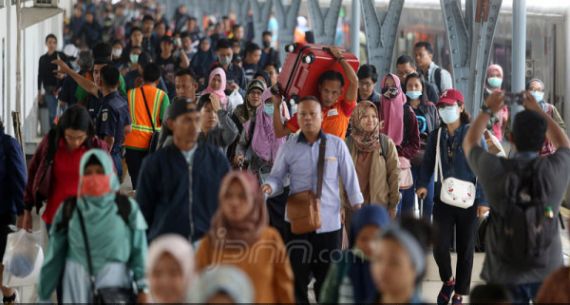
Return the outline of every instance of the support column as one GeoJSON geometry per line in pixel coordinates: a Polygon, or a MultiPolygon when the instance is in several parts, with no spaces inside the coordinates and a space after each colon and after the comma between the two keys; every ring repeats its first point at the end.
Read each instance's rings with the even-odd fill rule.
{"type": "Polygon", "coordinates": [[[466,109],[473,115],[478,114],[483,98],[483,87],[486,71],[489,61],[489,52],[491,48],[502,0],[466,0],[466,13],[464,15],[461,9],[461,3],[457,0],[441,0],[441,5],[451,51],[451,59],[453,71],[453,79],[454,87],[460,90],[464,95],[466,109]]]}
{"type": "Polygon", "coordinates": [[[331,0],[329,8],[322,10],[318,0],[309,0],[310,19],[315,37],[315,41],[317,44],[334,45],[337,25],[340,10],[342,2],[342,0],[331,0]]]}
{"type": "MultiPolygon", "coordinates": [[[[392,61],[394,44],[395,44],[399,22],[404,3],[404,0],[391,0],[387,12],[383,12],[378,16],[374,4],[375,0],[362,0],[362,10],[364,17],[364,21],[366,33],[367,43],[368,62],[376,67],[379,75],[384,75],[390,72],[392,61]]],[[[376,88],[380,89],[380,84],[378,83],[376,88]]]]}
{"type": "MultiPolygon", "coordinates": [[[[566,11],[565,28],[565,32],[564,30],[565,36],[566,45],[565,52],[565,76],[566,82],[564,97],[563,101],[564,117],[564,122],[570,122],[570,84],[570,67],[570,6],[566,11]]],[[[570,125],[568,124],[566,126],[567,130],[567,134],[570,130],[570,125]]]]}
{"type": "MultiPolygon", "coordinates": [[[[511,92],[519,92],[525,90],[526,60],[526,0],[513,1],[513,11],[512,13],[513,19],[512,59],[512,79],[511,92]]],[[[514,118],[516,114],[525,109],[519,105],[512,105],[510,113],[511,117],[511,122],[514,122],[514,118]]]]}
{"type": "Polygon", "coordinates": [[[237,18],[237,22],[241,24],[244,28],[244,30],[247,30],[247,18],[249,7],[249,1],[247,0],[232,0],[231,3],[232,3],[234,12],[236,12],[237,18]]]}
{"type": "Polygon", "coordinates": [[[249,2],[253,12],[254,32],[254,42],[260,46],[262,45],[262,33],[267,30],[269,20],[271,12],[272,4],[272,0],[265,0],[263,3],[259,0],[249,0],[249,2]]]}
{"type": "Polygon", "coordinates": [[[361,16],[361,5],[360,0],[352,0],[351,17],[351,29],[350,33],[351,37],[351,52],[359,58],[360,58],[360,38],[361,16]]]}
{"type": "Polygon", "coordinates": [[[290,5],[285,5],[283,0],[274,0],[275,16],[279,25],[279,48],[280,62],[283,63],[287,52],[284,51],[284,46],[293,42],[294,40],[294,33],[296,28],[297,22],[297,16],[300,8],[301,0],[290,0],[290,5]]]}

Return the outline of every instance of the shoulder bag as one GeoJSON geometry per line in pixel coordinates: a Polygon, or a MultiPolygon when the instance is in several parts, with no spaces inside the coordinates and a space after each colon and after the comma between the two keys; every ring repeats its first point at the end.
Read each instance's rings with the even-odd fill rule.
{"type": "Polygon", "coordinates": [[[93,298],[92,300],[93,304],[137,304],[137,297],[132,287],[128,288],[120,287],[109,287],[97,289],[95,281],[96,278],[93,269],[92,260],[88,238],[86,231],[83,217],[79,208],[76,208],[78,215],[85,246],[89,272],[90,282],[93,298]]]}
{"type": "Polygon", "coordinates": [[[291,225],[291,231],[295,234],[303,234],[313,232],[321,227],[320,206],[324,173],[324,161],[326,145],[326,138],[322,137],[320,142],[317,169],[317,192],[316,194],[311,190],[300,192],[289,196],[286,207],[287,211],[287,216],[291,225]]]}
{"type": "Polygon", "coordinates": [[[441,153],[440,144],[442,128],[439,128],[437,138],[435,169],[434,168],[435,175],[434,180],[437,184],[439,178],[441,182],[440,200],[444,203],[448,205],[465,209],[470,208],[474,203],[476,195],[476,185],[470,182],[451,177],[444,179],[441,161],[441,153]]]}

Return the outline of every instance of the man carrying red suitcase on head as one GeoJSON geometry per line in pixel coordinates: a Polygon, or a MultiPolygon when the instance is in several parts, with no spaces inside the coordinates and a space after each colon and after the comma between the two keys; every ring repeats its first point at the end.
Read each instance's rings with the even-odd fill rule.
{"type": "MultiPolygon", "coordinates": [[[[343,56],[341,50],[335,47],[330,47],[330,52],[335,59],[339,62],[348,80],[349,84],[348,88],[344,97],[341,96],[345,81],[343,75],[339,72],[332,70],[327,71],[320,75],[318,84],[319,96],[322,108],[323,115],[322,128],[324,132],[337,136],[344,140],[352,112],[356,106],[357,93],[358,87],[358,78],[356,73],[343,56]]],[[[281,123],[280,111],[275,111],[273,123],[276,137],[282,137],[299,130],[299,126],[296,114],[284,124],[281,123]]],[[[274,98],[275,109],[280,109],[282,98],[274,98]]]]}

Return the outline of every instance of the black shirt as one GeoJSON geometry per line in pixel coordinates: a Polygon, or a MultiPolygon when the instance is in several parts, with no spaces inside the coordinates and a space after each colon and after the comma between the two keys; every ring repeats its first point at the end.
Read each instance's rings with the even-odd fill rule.
{"type": "Polygon", "coordinates": [[[38,82],[38,90],[41,91],[42,85],[44,89],[46,88],[56,88],[60,86],[60,81],[56,78],[56,74],[53,70],[57,70],[58,66],[50,62],[55,61],[58,57],[64,61],[67,61],[67,57],[63,53],[59,52],[55,52],[51,55],[47,54],[47,53],[41,56],[39,61],[38,82]]]}

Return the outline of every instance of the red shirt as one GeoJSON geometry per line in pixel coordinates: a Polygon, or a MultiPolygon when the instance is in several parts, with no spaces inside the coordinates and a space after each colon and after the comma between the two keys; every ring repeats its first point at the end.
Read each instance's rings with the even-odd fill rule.
{"type": "Polygon", "coordinates": [[[58,209],[64,200],[72,196],[76,196],[78,191],[79,174],[80,160],[87,149],[84,145],[79,148],[72,151],[68,149],[64,139],[61,139],[58,144],[58,148],[54,157],[53,170],[52,176],[53,178],[50,195],[48,199],[45,211],[42,216],[42,219],[48,224],[52,224],[53,220],[58,209]]]}
{"type": "MultiPolygon", "coordinates": [[[[356,101],[349,101],[342,100],[338,101],[330,107],[322,107],[323,118],[322,125],[321,125],[323,132],[334,135],[344,140],[346,135],[351,115],[356,106],[356,101]]],[[[286,127],[293,133],[297,132],[299,129],[297,114],[296,112],[292,119],[286,122],[286,127]]]]}

